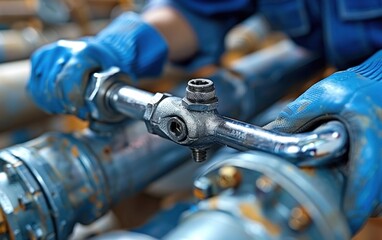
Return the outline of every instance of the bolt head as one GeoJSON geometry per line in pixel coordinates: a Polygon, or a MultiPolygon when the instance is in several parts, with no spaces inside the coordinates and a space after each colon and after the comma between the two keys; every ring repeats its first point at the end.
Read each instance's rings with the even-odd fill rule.
{"type": "Polygon", "coordinates": [[[236,168],[232,166],[223,166],[219,171],[219,180],[218,182],[220,187],[223,188],[235,188],[239,186],[240,185],[242,176],[239,170],[239,169],[236,168]]]}
{"type": "Polygon", "coordinates": [[[260,177],[256,180],[255,187],[255,193],[258,200],[260,200],[263,205],[263,207],[270,207],[277,201],[277,197],[279,192],[280,186],[271,179],[265,175],[260,177]]]}
{"type": "Polygon", "coordinates": [[[298,231],[300,231],[304,229],[311,223],[311,219],[309,214],[306,209],[300,206],[299,206],[297,207],[296,207],[291,210],[290,217],[288,223],[289,227],[293,230],[298,231]]]}
{"type": "Polygon", "coordinates": [[[270,178],[266,176],[261,176],[263,177],[259,177],[256,181],[256,190],[258,193],[267,194],[273,192],[279,186],[274,182],[270,179],[270,178]]]}

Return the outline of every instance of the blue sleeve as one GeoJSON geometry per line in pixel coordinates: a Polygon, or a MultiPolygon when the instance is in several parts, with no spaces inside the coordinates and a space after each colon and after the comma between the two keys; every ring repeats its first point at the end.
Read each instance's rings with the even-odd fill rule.
{"type": "Polygon", "coordinates": [[[189,23],[192,27],[197,37],[199,47],[199,51],[190,59],[181,63],[176,63],[185,67],[190,73],[204,66],[211,64],[217,64],[224,49],[224,39],[225,35],[230,28],[253,13],[255,9],[254,1],[248,0],[197,0],[193,1],[187,0],[153,0],[148,3],[145,10],[167,6],[171,7],[179,11],[182,16],[186,18],[189,23]]]}

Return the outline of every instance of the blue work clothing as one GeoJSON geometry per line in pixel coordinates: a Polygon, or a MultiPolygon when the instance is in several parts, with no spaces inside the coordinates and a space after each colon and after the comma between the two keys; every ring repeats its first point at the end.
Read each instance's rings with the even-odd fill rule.
{"type": "Polygon", "coordinates": [[[298,44],[323,56],[329,64],[342,69],[356,65],[360,63],[382,48],[382,2],[378,0],[369,0],[363,1],[355,0],[251,0],[152,0],[148,6],[169,5],[179,10],[186,17],[193,27],[198,37],[200,49],[199,55],[193,57],[193,69],[209,63],[216,63],[223,49],[223,41],[224,35],[233,25],[256,11],[264,15],[274,29],[283,31],[298,44]],[[200,63],[195,62],[199,59],[200,63]]]}

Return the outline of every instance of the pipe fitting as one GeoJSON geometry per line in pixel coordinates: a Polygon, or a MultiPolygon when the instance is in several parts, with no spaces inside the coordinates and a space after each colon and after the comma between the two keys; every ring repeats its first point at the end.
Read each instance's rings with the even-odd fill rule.
{"type": "Polygon", "coordinates": [[[211,80],[207,79],[191,79],[188,83],[186,90],[186,96],[182,100],[182,105],[187,109],[191,111],[213,111],[217,109],[218,103],[218,99],[216,95],[214,84],[211,80]]]}

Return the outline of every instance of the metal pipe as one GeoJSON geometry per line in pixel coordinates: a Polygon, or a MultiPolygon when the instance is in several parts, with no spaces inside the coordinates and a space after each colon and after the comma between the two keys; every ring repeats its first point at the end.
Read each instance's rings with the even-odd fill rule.
{"type": "Polygon", "coordinates": [[[0,64],[0,132],[12,128],[23,125],[29,122],[36,121],[47,116],[35,106],[25,92],[26,83],[29,77],[30,67],[29,61],[21,61],[12,63],[0,64]]]}
{"type": "MultiPolygon", "coordinates": [[[[347,140],[346,128],[339,122],[329,122],[313,131],[299,134],[289,134],[272,132],[250,124],[218,115],[216,111],[217,101],[213,82],[207,79],[197,79],[189,81],[186,96],[182,99],[175,97],[165,97],[161,94],[157,95],[118,83],[103,95],[99,94],[98,96],[109,101],[114,111],[139,120],[145,120],[149,131],[160,136],[170,139],[180,144],[191,147],[196,161],[205,161],[205,151],[199,151],[210,147],[211,143],[220,143],[241,150],[259,150],[275,154],[287,158],[293,162],[320,164],[326,161],[336,159],[343,155],[346,150],[347,140]]],[[[88,99],[94,99],[103,87],[97,86],[88,99]]],[[[107,73],[115,73],[115,71],[109,71],[95,78],[108,79],[107,73]]]]}
{"type": "MultiPolygon", "coordinates": [[[[320,164],[328,160],[332,161],[343,154],[347,144],[347,133],[344,125],[336,121],[332,121],[319,127],[311,132],[296,134],[286,134],[267,131],[259,127],[246,123],[224,117],[218,116],[212,123],[207,125],[213,127],[209,131],[214,133],[217,142],[242,150],[258,150],[273,153],[279,156],[284,157],[292,161],[297,161],[301,159],[312,159],[311,163],[320,164]]],[[[306,160],[304,164],[308,163],[306,160]]]]}
{"type": "Polygon", "coordinates": [[[263,40],[269,35],[271,31],[270,27],[264,16],[257,14],[248,18],[241,23],[237,25],[228,32],[225,38],[225,47],[227,51],[235,51],[244,54],[250,53],[258,48],[263,40]]]}
{"type": "Polygon", "coordinates": [[[131,87],[124,85],[117,85],[110,90],[110,104],[113,109],[127,116],[137,119],[142,120],[147,107],[152,101],[154,94],[149,92],[131,87]]]}

